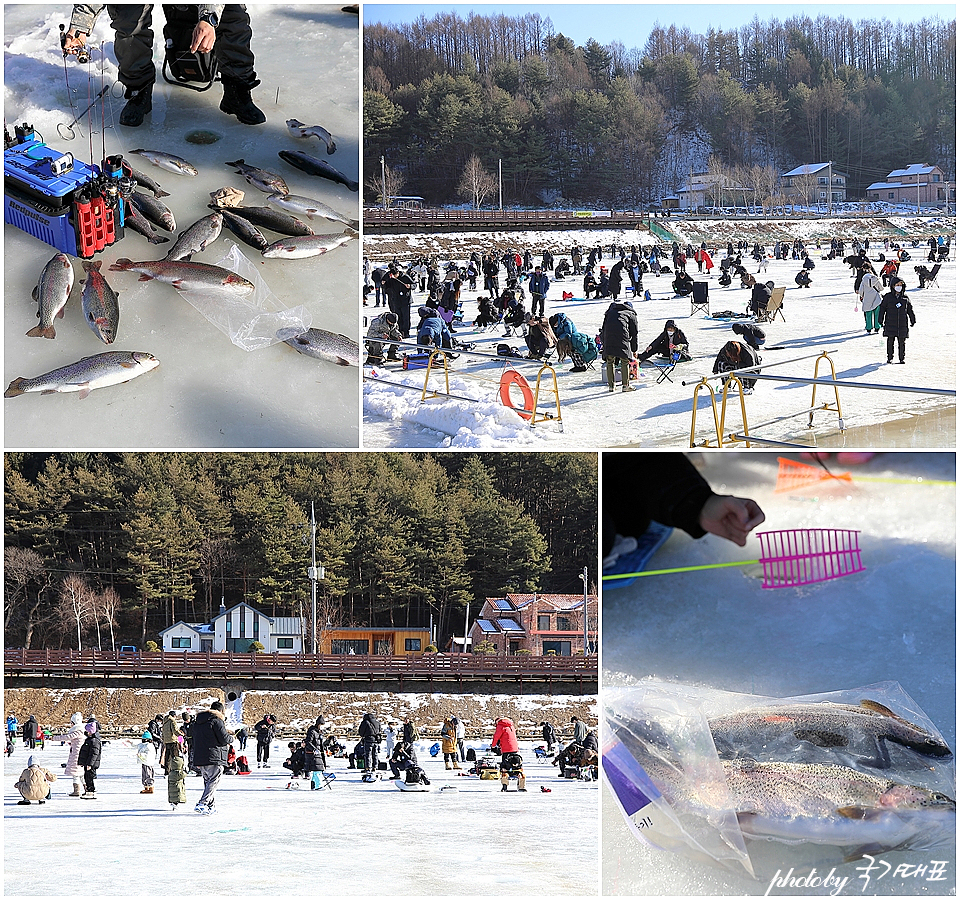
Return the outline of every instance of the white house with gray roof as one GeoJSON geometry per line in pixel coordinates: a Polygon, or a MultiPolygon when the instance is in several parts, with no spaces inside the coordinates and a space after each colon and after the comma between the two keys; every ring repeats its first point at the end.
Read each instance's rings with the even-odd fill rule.
{"type": "Polygon", "coordinates": [[[207,624],[193,624],[180,621],[160,632],[163,651],[214,652],[248,652],[252,642],[258,641],[268,653],[294,654],[304,651],[304,623],[300,617],[270,617],[246,603],[240,603],[228,610],[221,603],[220,612],[207,624]]]}

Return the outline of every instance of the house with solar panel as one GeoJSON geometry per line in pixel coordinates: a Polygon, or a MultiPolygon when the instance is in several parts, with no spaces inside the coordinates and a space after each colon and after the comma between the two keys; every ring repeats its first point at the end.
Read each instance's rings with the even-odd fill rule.
{"type": "Polygon", "coordinates": [[[594,594],[512,594],[486,599],[478,616],[470,628],[469,637],[475,653],[480,645],[494,648],[490,651],[502,655],[528,654],[539,656],[568,656],[583,655],[585,646],[587,654],[596,654],[598,644],[598,596],[594,594]]]}

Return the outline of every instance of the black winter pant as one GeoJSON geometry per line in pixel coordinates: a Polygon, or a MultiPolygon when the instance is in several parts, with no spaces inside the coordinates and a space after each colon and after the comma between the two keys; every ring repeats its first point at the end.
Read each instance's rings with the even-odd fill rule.
{"type": "Polygon", "coordinates": [[[89,793],[95,793],[95,783],[97,771],[97,767],[84,767],[84,780],[85,790],[89,793]]]}
{"type": "Polygon", "coordinates": [[[539,314],[541,317],[545,316],[545,298],[543,294],[532,292],[532,307],[531,311],[534,316],[538,315],[537,310],[539,305],[539,314]]]}
{"type": "Polygon", "coordinates": [[[902,336],[887,336],[887,361],[892,361],[894,354],[894,344],[897,343],[898,357],[901,362],[905,360],[905,338],[902,336]]]}
{"type": "MultiPolygon", "coordinates": [[[[142,5],[122,4],[106,6],[115,34],[114,47],[119,66],[119,80],[130,89],[138,90],[156,82],[156,68],[153,61],[154,33],[152,27],[153,4],[142,5]]],[[[216,39],[213,50],[223,78],[251,86],[256,79],[251,43],[252,33],[249,16],[243,5],[229,4],[225,6],[216,31],[216,39]]]]}
{"type": "Polygon", "coordinates": [[[270,752],[270,746],[269,742],[262,742],[258,740],[257,745],[257,762],[268,763],[270,752]]]}
{"type": "Polygon", "coordinates": [[[365,771],[368,773],[375,773],[378,769],[379,760],[378,757],[378,743],[374,740],[365,738],[363,741],[363,751],[365,763],[365,771]]]}

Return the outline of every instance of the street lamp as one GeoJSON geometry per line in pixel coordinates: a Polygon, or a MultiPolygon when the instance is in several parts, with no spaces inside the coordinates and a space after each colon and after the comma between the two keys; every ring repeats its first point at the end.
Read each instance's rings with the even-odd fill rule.
{"type": "Polygon", "coordinates": [[[584,656],[588,655],[588,605],[587,601],[588,593],[588,570],[585,566],[579,576],[583,583],[584,611],[583,630],[584,638],[584,656]]]}

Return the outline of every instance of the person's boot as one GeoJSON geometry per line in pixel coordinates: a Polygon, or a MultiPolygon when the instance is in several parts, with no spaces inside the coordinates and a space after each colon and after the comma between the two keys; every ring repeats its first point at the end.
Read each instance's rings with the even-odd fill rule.
{"type": "Polygon", "coordinates": [[[67,796],[71,797],[81,797],[80,789],[78,784],[74,784],[72,793],[67,796]]]}
{"type": "Polygon", "coordinates": [[[445,760],[445,768],[446,770],[450,770],[452,768],[451,764],[448,759],[446,762],[445,760]]]}
{"type": "Polygon", "coordinates": [[[139,793],[144,794],[153,794],[154,790],[153,786],[147,786],[143,788],[143,790],[139,793]]]}
{"type": "Polygon", "coordinates": [[[266,118],[262,111],[252,102],[250,91],[260,83],[258,79],[250,84],[244,84],[235,81],[224,79],[223,84],[224,91],[220,106],[221,111],[237,117],[242,124],[255,125],[264,123],[266,118]]]}
{"type": "Polygon", "coordinates": [[[128,101],[121,112],[119,118],[119,124],[131,127],[137,127],[141,125],[146,114],[152,110],[152,84],[149,84],[139,90],[126,89],[124,96],[128,101]]]}
{"type": "Polygon", "coordinates": [[[629,369],[629,364],[624,362],[621,367],[622,392],[631,392],[637,390],[630,384],[629,369]]]}

